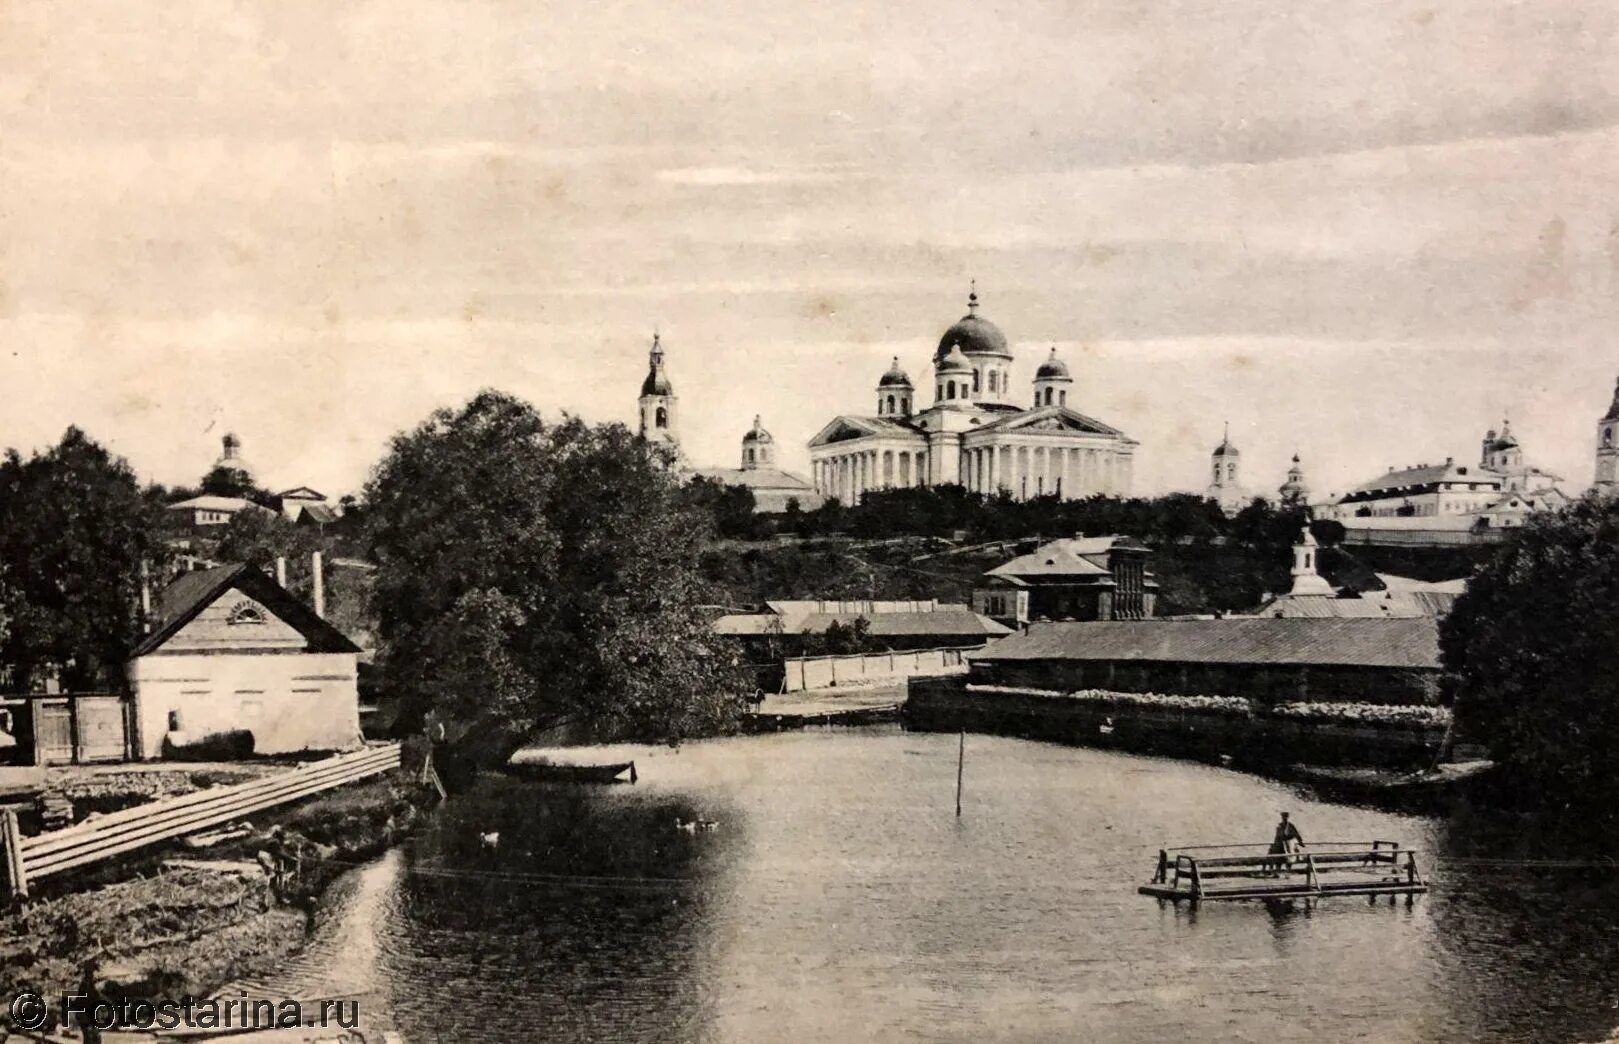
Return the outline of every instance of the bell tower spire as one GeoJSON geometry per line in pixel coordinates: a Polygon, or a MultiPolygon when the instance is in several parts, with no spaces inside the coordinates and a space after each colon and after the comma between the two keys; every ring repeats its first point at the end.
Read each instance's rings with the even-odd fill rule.
{"type": "Polygon", "coordinates": [[[649,369],[642,385],[639,400],[639,432],[642,438],[674,446],[678,444],[676,421],[677,400],[664,365],[664,351],[659,333],[655,330],[649,351],[649,369]]]}

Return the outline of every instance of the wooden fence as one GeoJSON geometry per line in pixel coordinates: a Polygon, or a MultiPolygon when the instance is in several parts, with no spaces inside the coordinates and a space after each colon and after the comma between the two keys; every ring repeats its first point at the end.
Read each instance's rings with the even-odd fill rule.
{"type": "Polygon", "coordinates": [[[876,652],[838,656],[787,658],[784,662],[783,692],[791,692],[860,684],[867,681],[903,678],[913,676],[934,676],[958,673],[967,670],[964,655],[979,651],[983,646],[876,652]]]}
{"type": "Polygon", "coordinates": [[[0,848],[4,849],[3,867],[11,899],[27,897],[29,884],[50,875],[78,868],[154,844],[231,822],[251,813],[298,800],[400,767],[400,745],[389,744],[312,762],[275,775],[239,784],[207,788],[177,797],[132,807],[66,828],[27,838],[19,838],[14,814],[6,812],[0,825],[0,848]]]}

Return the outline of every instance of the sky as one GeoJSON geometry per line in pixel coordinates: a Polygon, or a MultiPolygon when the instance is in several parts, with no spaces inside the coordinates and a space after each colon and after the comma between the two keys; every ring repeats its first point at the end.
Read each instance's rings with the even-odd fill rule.
{"type": "Polygon", "coordinates": [[[1203,488],[1208,455],[1228,421],[1251,489],[1274,490],[1297,451],[1318,494],[1341,491],[1391,466],[1476,456],[1483,431],[1508,415],[1530,461],[1587,486],[1594,430],[1619,373],[1619,6],[1607,1],[1260,0],[669,2],[173,0],[155,4],[7,0],[0,21],[0,445],[36,449],[77,423],[156,482],[195,482],[233,430],[263,485],[356,491],[395,433],[490,386],[526,397],[547,414],[632,423],[652,330],[661,331],[690,460],[733,467],[755,413],[776,437],[783,465],[807,471],[807,440],[836,414],[873,412],[875,383],[894,355],[922,388],[936,339],[963,312],[969,279],[1017,352],[1015,388],[1055,346],[1075,376],[1069,403],[1137,438],[1137,493],[1203,488]]]}

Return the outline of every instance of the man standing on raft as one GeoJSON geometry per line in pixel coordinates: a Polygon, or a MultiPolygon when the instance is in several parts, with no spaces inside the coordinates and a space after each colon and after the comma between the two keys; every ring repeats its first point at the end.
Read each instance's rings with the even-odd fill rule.
{"type": "MultiPolygon", "coordinates": [[[[1304,846],[1302,836],[1296,827],[1290,820],[1288,812],[1284,811],[1280,813],[1280,820],[1276,826],[1273,840],[1268,850],[1270,854],[1291,855],[1304,846]]],[[[1288,860],[1282,859],[1270,863],[1273,872],[1279,872],[1288,865],[1288,860]]]]}

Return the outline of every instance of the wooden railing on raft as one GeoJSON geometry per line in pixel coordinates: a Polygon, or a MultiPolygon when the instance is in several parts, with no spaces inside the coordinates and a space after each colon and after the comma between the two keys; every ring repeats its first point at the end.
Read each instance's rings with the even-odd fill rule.
{"type": "Polygon", "coordinates": [[[1408,896],[1425,893],[1429,887],[1419,872],[1415,851],[1392,841],[1375,840],[1370,842],[1326,842],[1284,853],[1271,852],[1268,845],[1209,845],[1160,850],[1153,880],[1137,889],[1142,894],[1175,901],[1317,898],[1333,895],[1408,896]]]}
{"type": "Polygon", "coordinates": [[[27,898],[30,884],[44,877],[83,867],[151,845],[231,822],[245,815],[298,800],[400,767],[400,746],[389,743],[304,764],[270,776],[240,784],[212,787],[180,796],[131,807],[65,828],[26,838],[20,837],[14,812],[0,812],[0,863],[9,899],[27,898]]]}

